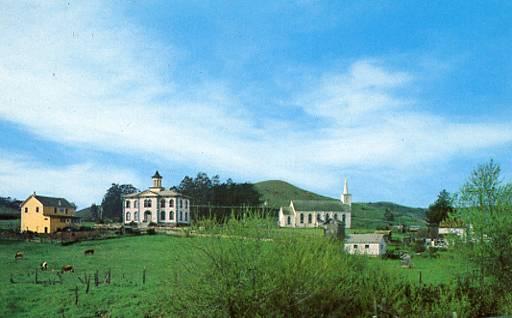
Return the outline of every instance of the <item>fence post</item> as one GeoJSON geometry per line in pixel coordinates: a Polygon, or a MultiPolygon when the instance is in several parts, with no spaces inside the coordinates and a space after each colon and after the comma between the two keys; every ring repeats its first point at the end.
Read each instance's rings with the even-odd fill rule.
{"type": "Polygon", "coordinates": [[[78,286],[76,286],[75,289],[75,305],[79,306],[78,305],[79,301],[78,286]]]}
{"type": "Polygon", "coordinates": [[[144,266],[142,279],[143,285],[145,284],[146,280],[146,267],[144,266]]]}

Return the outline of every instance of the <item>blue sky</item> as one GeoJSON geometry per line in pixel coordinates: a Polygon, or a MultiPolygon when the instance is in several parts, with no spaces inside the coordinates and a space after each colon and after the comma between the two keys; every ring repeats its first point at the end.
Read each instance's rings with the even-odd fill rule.
{"type": "Polygon", "coordinates": [[[476,165],[493,158],[501,165],[506,179],[511,175],[512,117],[512,22],[510,15],[512,4],[504,1],[471,2],[415,1],[247,1],[68,1],[2,1],[0,16],[0,102],[0,195],[24,198],[34,191],[42,194],[64,196],[83,207],[98,201],[111,183],[130,183],[145,189],[154,170],[160,170],[166,186],[176,185],[183,177],[202,171],[241,182],[280,179],[325,195],[338,197],[346,175],[355,201],[391,201],[414,206],[428,206],[442,188],[456,192],[476,165]]]}

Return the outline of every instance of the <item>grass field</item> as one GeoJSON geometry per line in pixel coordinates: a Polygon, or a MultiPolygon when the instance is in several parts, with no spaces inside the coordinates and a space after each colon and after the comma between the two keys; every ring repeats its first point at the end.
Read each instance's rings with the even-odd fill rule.
{"type": "MultiPolygon", "coordinates": [[[[107,311],[112,317],[140,317],[161,315],[160,309],[165,308],[172,300],[172,280],[177,278],[186,280],[188,274],[183,268],[184,260],[197,259],[199,248],[210,248],[215,244],[224,244],[225,240],[205,237],[187,238],[180,238],[163,235],[127,237],[108,240],[83,242],[68,246],[46,243],[8,242],[0,242],[0,282],[3,286],[0,290],[0,317],[33,317],[37,316],[52,317],[96,317],[107,311]],[[49,272],[39,272],[38,277],[40,281],[57,279],[56,271],[66,264],[72,264],[75,268],[75,273],[63,273],[63,284],[50,285],[34,284],[36,269],[43,260],[49,261],[49,272]],[[77,278],[98,271],[102,278],[109,269],[113,275],[111,285],[102,284],[96,288],[92,281],[89,293],[85,295],[85,286],[77,278]],[[16,251],[24,251],[25,258],[16,262],[14,258],[16,251]],[[94,256],[84,256],[83,251],[92,247],[96,250],[94,256]],[[77,285],[79,289],[79,306],[75,305],[74,289],[77,285]],[[146,270],[146,283],[142,284],[144,267],[146,270]],[[10,283],[11,275],[16,284],[10,283]]],[[[418,281],[420,271],[424,283],[441,283],[454,278],[456,274],[465,269],[454,254],[445,251],[438,260],[418,257],[413,259],[414,269],[401,269],[398,260],[369,259],[369,264],[385,271],[394,271],[413,282],[418,281]]],[[[310,236],[318,236],[322,233],[317,230],[302,230],[284,229],[286,234],[310,236]]]]}

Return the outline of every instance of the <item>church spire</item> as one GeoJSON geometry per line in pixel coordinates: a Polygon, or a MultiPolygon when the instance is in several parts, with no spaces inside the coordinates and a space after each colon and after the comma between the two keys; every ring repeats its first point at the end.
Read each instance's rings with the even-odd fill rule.
{"type": "Polygon", "coordinates": [[[344,186],[343,193],[341,196],[341,201],[343,204],[350,205],[351,207],[352,201],[352,197],[348,190],[348,181],[347,177],[345,177],[344,182],[344,186]]]}

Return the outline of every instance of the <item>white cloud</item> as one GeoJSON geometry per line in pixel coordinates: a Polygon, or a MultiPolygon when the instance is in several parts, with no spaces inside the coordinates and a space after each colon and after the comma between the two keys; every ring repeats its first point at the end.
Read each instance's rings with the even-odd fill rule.
{"type": "Polygon", "coordinates": [[[44,166],[30,158],[18,156],[10,159],[0,159],[0,193],[7,194],[22,200],[29,196],[34,190],[39,194],[44,195],[64,197],[69,200],[75,202],[80,209],[88,206],[93,203],[100,203],[103,196],[112,183],[116,183],[125,184],[130,183],[135,185],[140,184],[140,180],[133,172],[113,167],[105,166],[101,166],[91,163],[84,163],[57,167],[53,166],[44,166]]]}
{"type": "MultiPolygon", "coordinates": [[[[392,170],[401,173],[486,148],[512,142],[512,130],[507,125],[498,123],[453,123],[448,119],[419,111],[418,103],[406,93],[415,80],[413,74],[387,68],[377,60],[357,60],[345,70],[338,70],[315,75],[319,80],[306,83],[293,99],[296,105],[303,109],[316,128],[303,129],[304,119],[290,118],[278,125],[260,124],[276,120],[255,117],[251,111],[221,79],[209,79],[186,88],[173,74],[173,69],[179,65],[182,51],[151,38],[102,2],[91,2],[69,5],[64,2],[51,5],[46,2],[21,4],[17,2],[6,3],[0,19],[0,36],[7,45],[0,46],[0,118],[19,124],[40,137],[76,147],[86,147],[135,156],[196,166],[198,170],[216,169],[250,179],[282,178],[317,190],[337,188],[343,175],[359,169],[392,170]]],[[[60,168],[43,167],[31,162],[19,166],[4,160],[0,162],[2,183],[7,184],[18,176],[9,172],[21,169],[30,170],[35,178],[13,183],[13,188],[5,188],[6,193],[22,193],[33,189],[35,183],[54,178],[59,185],[54,191],[72,197],[76,194],[79,202],[97,201],[104,190],[106,181],[119,180],[124,183],[134,179],[133,175],[121,170],[101,176],[105,169],[86,163],[60,168]],[[84,190],[77,194],[72,190],[78,182],[84,190]],[[66,173],[74,177],[72,181],[67,181],[66,173]],[[99,177],[98,184],[92,181],[93,177],[99,177]]]]}

